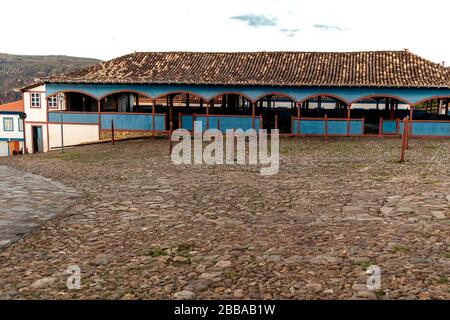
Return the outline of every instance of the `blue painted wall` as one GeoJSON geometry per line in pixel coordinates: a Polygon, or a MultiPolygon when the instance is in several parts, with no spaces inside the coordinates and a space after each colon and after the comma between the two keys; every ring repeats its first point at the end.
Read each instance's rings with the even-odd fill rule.
{"type": "Polygon", "coordinates": [[[412,135],[423,136],[446,136],[450,137],[450,122],[412,122],[412,135]]]}
{"type": "MultiPolygon", "coordinates": [[[[252,128],[252,117],[240,117],[220,116],[212,115],[208,117],[209,129],[218,129],[220,120],[220,129],[223,133],[228,129],[241,129],[245,131],[252,128]]],[[[192,115],[182,115],[182,128],[192,131],[192,126],[193,122],[192,115]]],[[[206,130],[206,116],[197,115],[195,120],[202,122],[202,131],[206,130]]],[[[260,117],[255,117],[254,121],[255,125],[255,129],[258,130],[260,126],[260,117]]]]}
{"type": "Polygon", "coordinates": [[[304,87],[248,86],[178,85],[158,85],[136,84],[46,84],[47,95],[62,91],[80,91],[85,92],[97,98],[101,98],[109,94],[119,91],[136,91],[154,97],[160,96],[172,92],[188,92],[199,95],[207,100],[221,94],[234,92],[242,94],[253,100],[263,95],[270,93],[275,93],[285,94],[290,96],[297,101],[301,101],[312,95],[336,95],[348,102],[352,102],[362,97],[370,95],[379,95],[377,96],[389,95],[398,97],[412,103],[435,96],[445,96],[450,97],[450,89],[412,88],[373,88],[355,87],[351,88],[347,87],[304,87]]]}
{"type": "MultiPolygon", "coordinates": [[[[63,112],[63,122],[66,123],[79,123],[94,124],[98,124],[98,114],[96,113],[89,114],[87,113],[69,113],[63,112]]],[[[60,123],[61,121],[61,114],[58,112],[49,112],[48,115],[48,121],[51,122],[60,123]]]]}
{"type": "Polygon", "coordinates": [[[165,131],[165,126],[164,115],[159,114],[155,115],[155,129],[152,128],[152,114],[101,114],[101,129],[111,129],[111,122],[114,121],[114,128],[118,130],[144,130],[142,131],[150,130],[165,131]]]}
{"type": "MultiPolygon", "coordinates": [[[[397,122],[396,120],[383,120],[382,125],[382,134],[397,134],[397,128],[396,130],[397,122]]],[[[399,131],[401,132],[400,128],[399,131]]]]}
{"type": "MultiPolygon", "coordinates": [[[[300,119],[300,135],[325,135],[325,120],[320,120],[300,119]]],[[[327,131],[328,135],[347,135],[347,120],[327,120],[327,131]]],[[[359,135],[363,134],[363,124],[362,119],[351,119],[350,122],[350,126],[349,135],[359,135]]],[[[295,118],[292,123],[292,133],[297,135],[298,122],[295,118]]]]}

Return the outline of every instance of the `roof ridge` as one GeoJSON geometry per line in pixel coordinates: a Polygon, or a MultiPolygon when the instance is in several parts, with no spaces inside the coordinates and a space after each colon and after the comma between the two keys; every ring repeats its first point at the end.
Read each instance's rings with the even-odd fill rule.
{"type": "Polygon", "coordinates": [[[442,88],[450,88],[450,74],[447,68],[406,50],[380,50],[378,51],[345,51],[341,52],[297,51],[249,51],[245,52],[191,51],[182,51],[134,52],[65,75],[48,78],[43,82],[100,83],[198,84],[225,85],[244,85],[329,86],[425,87],[442,88]]]}

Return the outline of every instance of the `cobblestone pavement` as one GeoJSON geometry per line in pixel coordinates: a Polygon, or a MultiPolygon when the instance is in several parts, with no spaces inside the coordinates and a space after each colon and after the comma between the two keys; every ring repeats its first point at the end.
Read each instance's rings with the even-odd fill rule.
{"type": "Polygon", "coordinates": [[[64,155],[58,152],[4,159],[0,162],[31,172],[40,174],[83,191],[83,195],[67,213],[50,220],[40,229],[14,243],[0,253],[0,298],[55,298],[160,299],[164,298],[279,299],[449,299],[450,249],[450,179],[449,140],[412,139],[405,164],[398,163],[400,141],[396,139],[303,139],[287,138],[281,140],[281,162],[279,175],[265,177],[260,175],[258,166],[174,166],[168,155],[167,139],[120,142],[115,145],[97,145],[69,149],[64,155]],[[65,271],[70,264],[79,264],[82,274],[80,290],[67,290],[65,271]],[[381,267],[381,290],[368,291],[366,270],[371,264],[381,267]]]}
{"type": "Polygon", "coordinates": [[[68,207],[74,204],[75,199],[80,195],[75,189],[67,187],[60,183],[41,176],[28,173],[4,166],[0,166],[0,249],[15,241],[23,235],[27,234],[33,229],[39,226],[44,222],[62,212],[68,207]]]}

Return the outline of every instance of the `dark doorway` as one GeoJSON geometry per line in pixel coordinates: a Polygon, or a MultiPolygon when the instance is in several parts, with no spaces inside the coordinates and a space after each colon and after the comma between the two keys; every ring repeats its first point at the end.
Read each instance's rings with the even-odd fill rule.
{"type": "Polygon", "coordinates": [[[38,153],[43,152],[43,142],[42,127],[40,126],[32,126],[32,135],[33,149],[33,153],[38,153]]]}

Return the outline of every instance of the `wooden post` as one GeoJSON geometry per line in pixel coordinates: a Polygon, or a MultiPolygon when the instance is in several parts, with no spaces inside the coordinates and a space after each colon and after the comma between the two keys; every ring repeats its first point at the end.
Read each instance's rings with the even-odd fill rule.
{"type": "Polygon", "coordinates": [[[155,115],[156,103],[156,99],[154,99],[152,105],[152,133],[153,131],[152,135],[154,136],[156,135],[155,128],[155,115]]]}
{"type": "Polygon", "coordinates": [[[449,105],[450,99],[446,99],[445,110],[445,116],[448,117],[449,107],[449,105]]]}
{"type": "Polygon", "coordinates": [[[170,122],[169,129],[169,156],[171,155],[172,151],[172,141],[171,139],[173,127],[173,123],[171,122],[170,122]]]}
{"type": "Polygon", "coordinates": [[[404,162],[405,157],[406,143],[407,135],[406,137],[407,127],[407,120],[408,119],[404,118],[403,123],[403,130],[401,146],[400,161],[400,162],[404,162]]]}
{"type": "Polygon", "coordinates": [[[327,114],[325,114],[324,121],[324,134],[325,140],[328,140],[328,119],[327,114]]]}
{"type": "Polygon", "coordinates": [[[383,129],[382,131],[383,123],[383,119],[384,118],[380,117],[379,122],[379,136],[381,139],[383,131],[383,129]]]}
{"type": "Polygon", "coordinates": [[[255,129],[255,103],[253,102],[251,102],[252,112],[252,128],[255,129]]]}
{"type": "Polygon", "coordinates": [[[171,124],[173,120],[173,97],[171,94],[169,97],[169,120],[171,124]]]}
{"type": "Polygon", "coordinates": [[[409,118],[407,118],[406,123],[407,127],[406,132],[406,144],[405,149],[408,150],[409,148],[409,140],[410,130],[410,126],[409,124],[410,122],[409,118]]]}
{"type": "Polygon", "coordinates": [[[196,115],[194,112],[192,119],[192,131],[195,131],[195,123],[196,119],[196,115]]]}
{"type": "Polygon", "coordinates": [[[182,114],[183,113],[179,112],[178,117],[178,128],[181,129],[182,125],[182,114]]]}
{"type": "MultiPolygon", "coordinates": [[[[410,108],[410,114],[409,119],[408,119],[411,124],[411,125],[408,126],[409,129],[408,134],[408,138],[410,134],[411,136],[412,134],[412,127],[413,113],[413,109],[411,105],[410,108]]],[[[409,144],[407,147],[409,148],[409,144]]]]}
{"type": "Polygon", "coordinates": [[[351,111],[351,105],[348,105],[347,112],[347,137],[351,136],[350,135],[350,127],[351,111]]]}
{"type": "Polygon", "coordinates": [[[300,134],[300,124],[301,110],[301,106],[299,102],[297,105],[297,135],[299,138],[300,134]]]}
{"type": "Polygon", "coordinates": [[[278,114],[275,114],[275,129],[278,129],[278,114]]]}
{"type": "Polygon", "coordinates": [[[111,120],[111,137],[112,145],[115,145],[115,139],[114,126],[114,122],[115,121],[111,120]]]}
{"type": "Polygon", "coordinates": [[[207,103],[206,110],[206,130],[210,129],[209,128],[209,109],[210,103],[207,103]]]}
{"type": "Polygon", "coordinates": [[[364,135],[365,131],[365,119],[366,118],[362,117],[362,122],[361,135],[364,135]]]}
{"type": "Polygon", "coordinates": [[[260,117],[260,129],[263,129],[263,119],[261,114],[260,117]]]}

